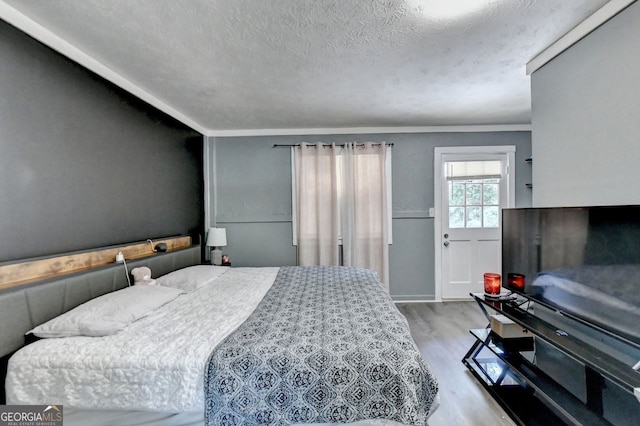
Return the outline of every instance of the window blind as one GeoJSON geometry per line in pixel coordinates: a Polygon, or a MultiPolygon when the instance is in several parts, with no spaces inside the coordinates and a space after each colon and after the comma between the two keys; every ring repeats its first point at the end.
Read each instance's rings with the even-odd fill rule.
{"type": "Polygon", "coordinates": [[[493,160],[476,160],[472,161],[458,161],[445,163],[446,180],[463,179],[475,179],[500,178],[502,175],[501,161],[493,160]]]}

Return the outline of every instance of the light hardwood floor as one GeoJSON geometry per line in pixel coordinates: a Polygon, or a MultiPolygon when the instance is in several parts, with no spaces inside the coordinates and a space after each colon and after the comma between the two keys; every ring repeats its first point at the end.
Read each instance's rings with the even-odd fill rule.
{"type": "Polygon", "coordinates": [[[396,305],[408,320],[412,334],[423,356],[438,379],[440,388],[440,405],[430,418],[428,426],[483,426],[487,425],[498,426],[511,426],[516,425],[461,362],[462,358],[475,340],[468,331],[471,328],[481,328],[488,324],[475,302],[436,302],[432,303],[400,303],[396,305]]]}

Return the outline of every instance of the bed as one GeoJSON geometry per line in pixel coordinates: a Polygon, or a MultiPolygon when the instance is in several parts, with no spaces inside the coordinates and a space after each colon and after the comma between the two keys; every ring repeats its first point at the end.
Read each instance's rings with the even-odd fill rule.
{"type": "MultiPolygon", "coordinates": [[[[392,424],[424,424],[437,403],[438,384],[411,338],[406,320],[395,307],[373,271],[355,268],[333,267],[229,268],[199,265],[177,270],[157,279],[158,287],[176,290],[179,294],[113,333],[98,337],[77,336],[41,339],[19,350],[9,361],[6,384],[8,404],[62,404],[68,424],[143,424],[147,422],[170,424],[251,424],[356,423],[375,419],[392,424]]],[[[98,334],[105,328],[100,323],[98,334]]]]}

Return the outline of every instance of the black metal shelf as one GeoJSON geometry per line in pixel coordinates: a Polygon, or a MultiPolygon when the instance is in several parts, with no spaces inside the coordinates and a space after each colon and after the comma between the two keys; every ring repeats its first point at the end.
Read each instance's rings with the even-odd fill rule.
{"type": "Polygon", "coordinates": [[[523,308],[531,300],[524,298],[503,300],[484,297],[484,293],[471,293],[486,318],[490,318],[488,310],[504,315],[531,333],[530,346],[522,339],[503,339],[493,333],[489,328],[469,330],[476,340],[463,359],[464,363],[514,420],[523,425],[544,424],[593,425],[611,425],[609,417],[603,416],[603,388],[605,381],[632,395],[635,388],[640,387],[640,374],[629,365],[614,356],[594,347],[542,320],[523,308]],[[536,365],[534,344],[546,343],[578,364],[583,372],[586,385],[586,396],[577,397],[536,365]],[[532,404],[537,407],[532,411],[532,404]]]}
{"type": "MultiPolygon", "coordinates": [[[[537,409],[536,415],[545,419],[545,424],[566,424],[606,426],[611,424],[588,408],[584,403],[568,392],[527,359],[523,352],[511,350],[504,347],[505,341],[501,340],[487,329],[472,329],[471,332],[480,344],[477,348],[487,348],[495,357],[494,361],[498,365],[503,365],[506,370],[503,377],[515,377],[512,381],[521,383],[520,387],[527,389],[528,393],[522,393],[521,398],[525,398],[514,405],[512,400],[510,410],[518,419],[522,419],[524,406],[528,407],[535,398],[542,406],[537,409]]],[[[479,363],[477,357],[478,351],[475,357],[467,356],[463,362],[469,367],[477,370],[473,373],[477,376],[485,375],[484,386],[503,387],[504,381],[491,380],[479,363]]],[[[505,398],[513,389],[494,390],[500,398],[505,398]]],[[[491,359],[481,358],[482,363],[490,363],[491,359]]],[[[524,424],[531,424],[530,421],[524,424]]]]}
{"type": "Polygon", "coordinates": [[[578,339],[564,333],[560,333],[557,328],[520,308],[517,303],[503,302],[498,304],[494,301],[485,299],[483,293],[473,293],[472,295],[477,302],[496,310],[507,317],[568,355],[609,379],[620,386],[626,391],[633,395],[635,388],[640,387],[640,373],[613,356],[589,345],[578,339]]]}

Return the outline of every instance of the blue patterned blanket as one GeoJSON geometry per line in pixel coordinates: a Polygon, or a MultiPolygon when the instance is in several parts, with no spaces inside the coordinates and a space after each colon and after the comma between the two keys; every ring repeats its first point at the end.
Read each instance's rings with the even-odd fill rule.
{"type": "Polygon", "coordinates": [[[316,266],[312,267],[282,267],[273,285],[251,316],[213,351],[205,368],[205,417],[207,425],[249,425],[256,424],[283,425],[297,423],[339,422],[343,423],[376,418],[388,419],[407,424],[425,424],[438,390],[438,385],[412,339],[405,319],[396,308],[372,271],[357,268],[316,266]]]}

